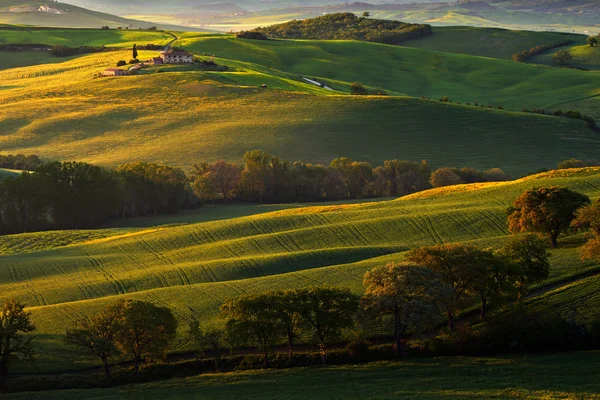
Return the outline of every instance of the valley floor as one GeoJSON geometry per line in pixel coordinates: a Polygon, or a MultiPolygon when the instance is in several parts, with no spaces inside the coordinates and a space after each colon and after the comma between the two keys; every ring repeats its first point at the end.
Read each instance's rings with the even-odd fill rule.
{"type": "Polygon", "coordinates": [[[479,358],[451,357],[374,363],[342,367],[306,368],[283,371],[277,370],[239,372],[223,374],[211,374],[188,378],[105,389],[59,391],[39,393],[24,393],[2,396],[8,400],[45,398],[66,400],[77,399],[195,399],[315,399],[319,398],[334,399],[480,399],[485,398],[508,399],[516,398],[531,399],[600,399],[600,382],[597,378],[597,372],[600,367],[600,351],[562,354],[479,358]]]}

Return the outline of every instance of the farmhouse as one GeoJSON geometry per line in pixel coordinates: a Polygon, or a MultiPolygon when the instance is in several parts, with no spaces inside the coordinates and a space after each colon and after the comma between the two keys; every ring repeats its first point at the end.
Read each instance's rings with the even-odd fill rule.
{"type": "Polygon", "coordinates": [[[124,76],[128,75],[128,71],[122,69],[116,68],[108,68],[100,73],[101,76],[124,76]]]}
{"type": "Polygon", "coordinates": [[[164,64],[163,59],[160,57],[154,57],[149,61],[153,64],[156,65],[160,65],[164,64]]]}
{"type": "Polygon", "coordinates": [[[187,52],[170,49],[160,53],[160,57],[165,64],[176,64],[189,63],[193,63],[193,55],[187,52]]]}
{"type": "Polygon", "coordinates": [[[56,14],[61,14],[63,13],[59,10],[55,8],[47,6],[40,6],[39,9],[39,11],[56,14]]]}

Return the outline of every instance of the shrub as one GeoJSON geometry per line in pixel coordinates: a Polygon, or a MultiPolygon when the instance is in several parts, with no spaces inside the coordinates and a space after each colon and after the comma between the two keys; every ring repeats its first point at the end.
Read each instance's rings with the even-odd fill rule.
{"type": "Polygon", "coordinates": [[[443,96],[440,100],[442,102],[448,102],[450,101],[448,97],[447,96],[443,96]]]}
{"type": "Polygon", "coordinates": [[[353,340],[349,342],[345,348],[345,350],[351,357],[360,361],[367,361],[369,356],[369,351],[370,343],[363,339],[358,338],[353,340]]]}
{"type": "Polygon", "coordinates": [[[352,95],[367,95],[368,93],[366,89],[362,84],[357,82],[353,82],[350,86],[350,91],[352,95]]]}
{"type": "Polygon", "coordinates": [[[132,64],[138,64],[140,61],[137,59],[132,59],[127,63],[132,64]]]}
{"type": "Polygon", "coordinates": [[[238,38],[256,40],[268,40],[268,38],[265,34],[261,32],[251,31],[242,31],[236,34],[237,39],[238,38]]]}
{"type": "Polygon", "coordinates": [[[128,63],[124,60],[121,60],[117,62],[116,66],[119,67],[124,66],[128,63]]]}
{"type": "Polygon", "coordinates": [[[585,161],[573,158],[569,158],[571,159],[566,159],[561,161],[558,165],[558,169],[580,168],[581,168],[585,167],[590,165],[586,162],[585,161]]]}

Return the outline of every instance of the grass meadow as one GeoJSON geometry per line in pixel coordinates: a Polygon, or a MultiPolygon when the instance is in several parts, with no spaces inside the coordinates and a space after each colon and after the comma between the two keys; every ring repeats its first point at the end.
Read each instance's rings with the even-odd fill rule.
{"type": "MultiPolygon", "coordinates": [[[[600,168],[544,174],[509,183],[470,185],[421,193],[415,196],[378,202],[328,205],[284,209],[265,213],[257,206],[256,214],[221,220],[172,225],[167,218],[156,221],[156,225],[142,228],[126,227],[70,234],[61,231],[0,238],[0,291],[29,305],[38,330],[39,361],[33,368],[38,371],[60,371],[86,366],[90,362],[73,349],[65,348],[62,339],[66,325],[77,316],[92,313],[119,298],[127,297],[151,301],[171,308],[184,327],[187,320],[197,317],[205,327],[222,323],[217,314],[219,305],[227,298],[241,294],[327,283],[351,288],[359,294],[362,290],[362,274],[372,267],[403,259],[402,252],[416,246],[469,240],[484,246],[498,246],[507,236],[505,208],[524,190],[534,186],[566,185],[595,199],[600,196],[600,168]]],[[[600,306],[600,297],[597,290],[600,276],[581,280],[544,295],[543,306],[590,311],[600,306]]],[[[563,239],[561,248],[552,252],[550,283],[599,269],[594,262],[581,262],[576,247],[584,238],[563,239]]],[[[234,206],[233,214],[239,213],[239,207],[234,206]]]]}
{"type": "Polygon", "coordinates": [[[0,44],[29,44],[64,45],[70,47],[90,46],[99,47],[103,45],[107,47],[129,47],[135,44],[152,44],[165,45],[174,38],[167,33],[160,31],[119,30],[113,29],[109,30],[91,29],[40,29],[36,28],[4,29],[0,28],[0,44]]]}
{"type": "Polygon", "coordinates": [[[249,399],[298,399],[315,398],[338,399],[388,399],[392,398],[413,399],[479,399],[483,398],[506,399],[600,399],[600,387],[595,375],[600,365],[600,354],[596,351],[567,354],[476,358],[459,358],[451,357],[393,362],[385,362],[339,367],[315,368],[304,368],[289,370],[266,370],[203,375],[195,377],[111,388],[87,390],[73,390],[37,393],[33,392],[9,395],[5,399],[14,400],[41,398],[46,399],[75,400],[83,398],[103,400],[120,399],[193,399],[197,398],[226,400],[249,399]]]}

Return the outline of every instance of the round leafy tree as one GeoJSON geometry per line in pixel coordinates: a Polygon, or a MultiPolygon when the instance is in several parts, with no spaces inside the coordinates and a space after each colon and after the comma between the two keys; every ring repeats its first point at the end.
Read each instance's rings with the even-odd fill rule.
{"type": "Polygon", "coordinates": [[[531,189],[526,191],[518,197],[508,211],[508,223],[509,229],[512,233],[529,232],[537,232],[548,236],[553,248],[557,248],[557,240],[560,234],[569,228],[571,223],[575,217],[575,212],[584,205],[590,204],[590,200],[587,196],[564,187],[551,186],[531,189]]]}

